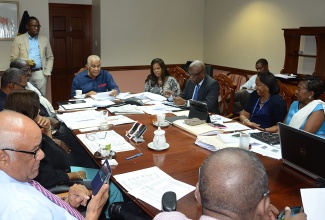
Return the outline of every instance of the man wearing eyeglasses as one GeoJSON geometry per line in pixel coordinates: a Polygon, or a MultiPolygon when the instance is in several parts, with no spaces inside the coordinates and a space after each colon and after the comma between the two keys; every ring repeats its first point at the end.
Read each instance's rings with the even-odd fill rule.
{"type": "Polygon", "coordinates": [[[30,81],[35,87],[39,89],[44,96],[46,96],[46,92],[47,80],[51,73],[53,66],[54,58],[48,38],[39,34],[41,26],[37,18],[35,17],[30,17],[27,22],[26,28],[29,31],[25,33],[16,37],[12,45],[12,52],[10,57],[10,61],[13,61],[14,59],[19,57],[28,60],[34,60],[35,65],[32,69],[33,74],[31,76],[30,81]]]}
{"type": "Polygon", "coordinates": [[[219,87],[219,83],[211,77],[205,73],[205,66],[203,62],[198,60],[194,60],[189,67],[188,73],[190,77],[190,80],[187,80],[186,86],[184,90],[179,97],[174,97],[174,104],[179,105],[186,105],[188,100],[192,99],[193,100],[201,101],[207,103],[208,111],[214,113],[219,113],[218,105],[219,87]]]}
{"type": "Polygon", "coordinates": [[[91,196],[85,186],[75,184],[70,187],[68,197],[64,200],[62,200],[40,186],[39,183],[32,180],[38,175],[40,162],[44,157],[44,153],[40,147],[42,137],[41,132],[36,123],[24,115],[12,111],[7,110],[0,112],[0,198],[0,219],[10,219],[12,220],[25,219],[98,219],[104,205],[108,198],[109,185],[104,183],[99,192],[95,196],[91,196]],[[84,218],[75,208],[87,205],[86,217],[84,218]]]}
{"type": "Polygon", "coordinates": [[[5,101],[7,96],[11,91],[18,90],[23,90],[26,88],[28,79],[26,73],[16,68],[9,68],[4,72],[2,77],[1,80],[0,99],[0,111],[2,111],[3,110],[5,101]]]}
{"type": "MultiPolygon", "coordinates": [[[[194,195],[197,200],[202,206],[202,215],[199,220],[229,220],[233,219],[266,220],[275,220],[275,216],[279,211],[270,203],[267,174],[263,165],[254,153],[240,148],[224,148],[213,153],[204,161],[199,171],[199,180],[194,195]]],[[[164,212],[157,215],[153,220],[165,220],[169,219],[180,220],[188,220],[185,215],[179,212],[164,212]]],[[[301,213],[291,218],[290,208],[286,208],[285,219],[298,220],[306,220],[306,213],[301,213]]]]}
{"type": "Polygon", "coordinates": [[[17,68],[21,70],[27,74],[28,80],[27,84],[26,89],[29,90],[36,92],[39,96],[41,105],[40,114],[40,115],[45,116],[55,117],[56,113],[52,105],[42,94],[33,84],[29,82],[29,80],[32,74],[33,74],[30,67],[29,63],[25,60],[21,58],[17,58],[13,60],[12,60],[10,64],[10,68],[17,68]]]}

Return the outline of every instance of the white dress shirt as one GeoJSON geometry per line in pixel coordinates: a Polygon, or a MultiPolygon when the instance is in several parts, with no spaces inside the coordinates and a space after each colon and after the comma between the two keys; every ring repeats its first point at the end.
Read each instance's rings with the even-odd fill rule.
{"type": "Polygon", "coordinates": [[[69,214],[66,210],[59,206],[54,203],[46,197],[43,194],[26,182],[20,182],[14,179],[9,176],[4,172],[0,169],[0,198],[1,196],[0,205],[0,219],[8,220],[22,220],[20,219],[29,220],[35,219],[50,220],[75,220],[76,218],[69,214]]]}

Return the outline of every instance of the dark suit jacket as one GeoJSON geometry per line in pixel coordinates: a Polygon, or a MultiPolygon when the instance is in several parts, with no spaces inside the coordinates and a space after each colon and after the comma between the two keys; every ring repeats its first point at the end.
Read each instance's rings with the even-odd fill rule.
{"type": "Polygon", "coordinates": [[[68,159],[68,154],[66,153],[56,145],[52,139],[44,134],[42,134],[42,150],[45,154],[44,159],[40,161],[39,173],[35,180],[39,182],[43,186],[46,188],[50,188],[59,185],[64,182],[68,182],[69,178],[66,172],[70,172],[70,167],[68,159]]]}
{"type": "MultiPolygon", "coordinates": [[[[219,114],[218,104],[219,88],[219,83],[211,77],[209,75],[205,75],[204,81],[203,82],[199,90],[198,97],[198,101],[201,101],[207,104],[209,112],[215,113],[219,114]]],[[[180,97],[186,100],[192,99],[193,93],[195,88],[195,84],[192,83],[190,79],[188,79],[184,90],[181,94],[180,97]]]]}

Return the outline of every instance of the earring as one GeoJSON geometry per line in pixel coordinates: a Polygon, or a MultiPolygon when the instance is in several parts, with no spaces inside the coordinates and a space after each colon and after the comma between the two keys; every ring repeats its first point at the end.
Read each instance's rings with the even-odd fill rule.
{"type": "Polygon", "coordinates": [[[311,99],[311,96],[307,97],[310,99],[311,99]]]}

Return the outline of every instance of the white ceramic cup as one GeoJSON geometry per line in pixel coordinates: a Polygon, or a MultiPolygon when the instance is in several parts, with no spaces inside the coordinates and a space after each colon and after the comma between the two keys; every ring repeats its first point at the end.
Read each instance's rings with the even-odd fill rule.
{"type": "Polygon", "coordinates": [[[247,150],[249,150],[250,134],[244,133],[240,133],[239,146],[241,148],[247,150]]]}
{"type": "Polygon", "coordinates": [[[81,97],[82,95],[82,90],[75,90],[76,97],[81,97]]]}
{"type": "Polygon", "coordinates": [[[165,114],[157,114],[156,118],[157,116],[157,121],[158,125],[164,123],[165,121],[165,114]]]}

